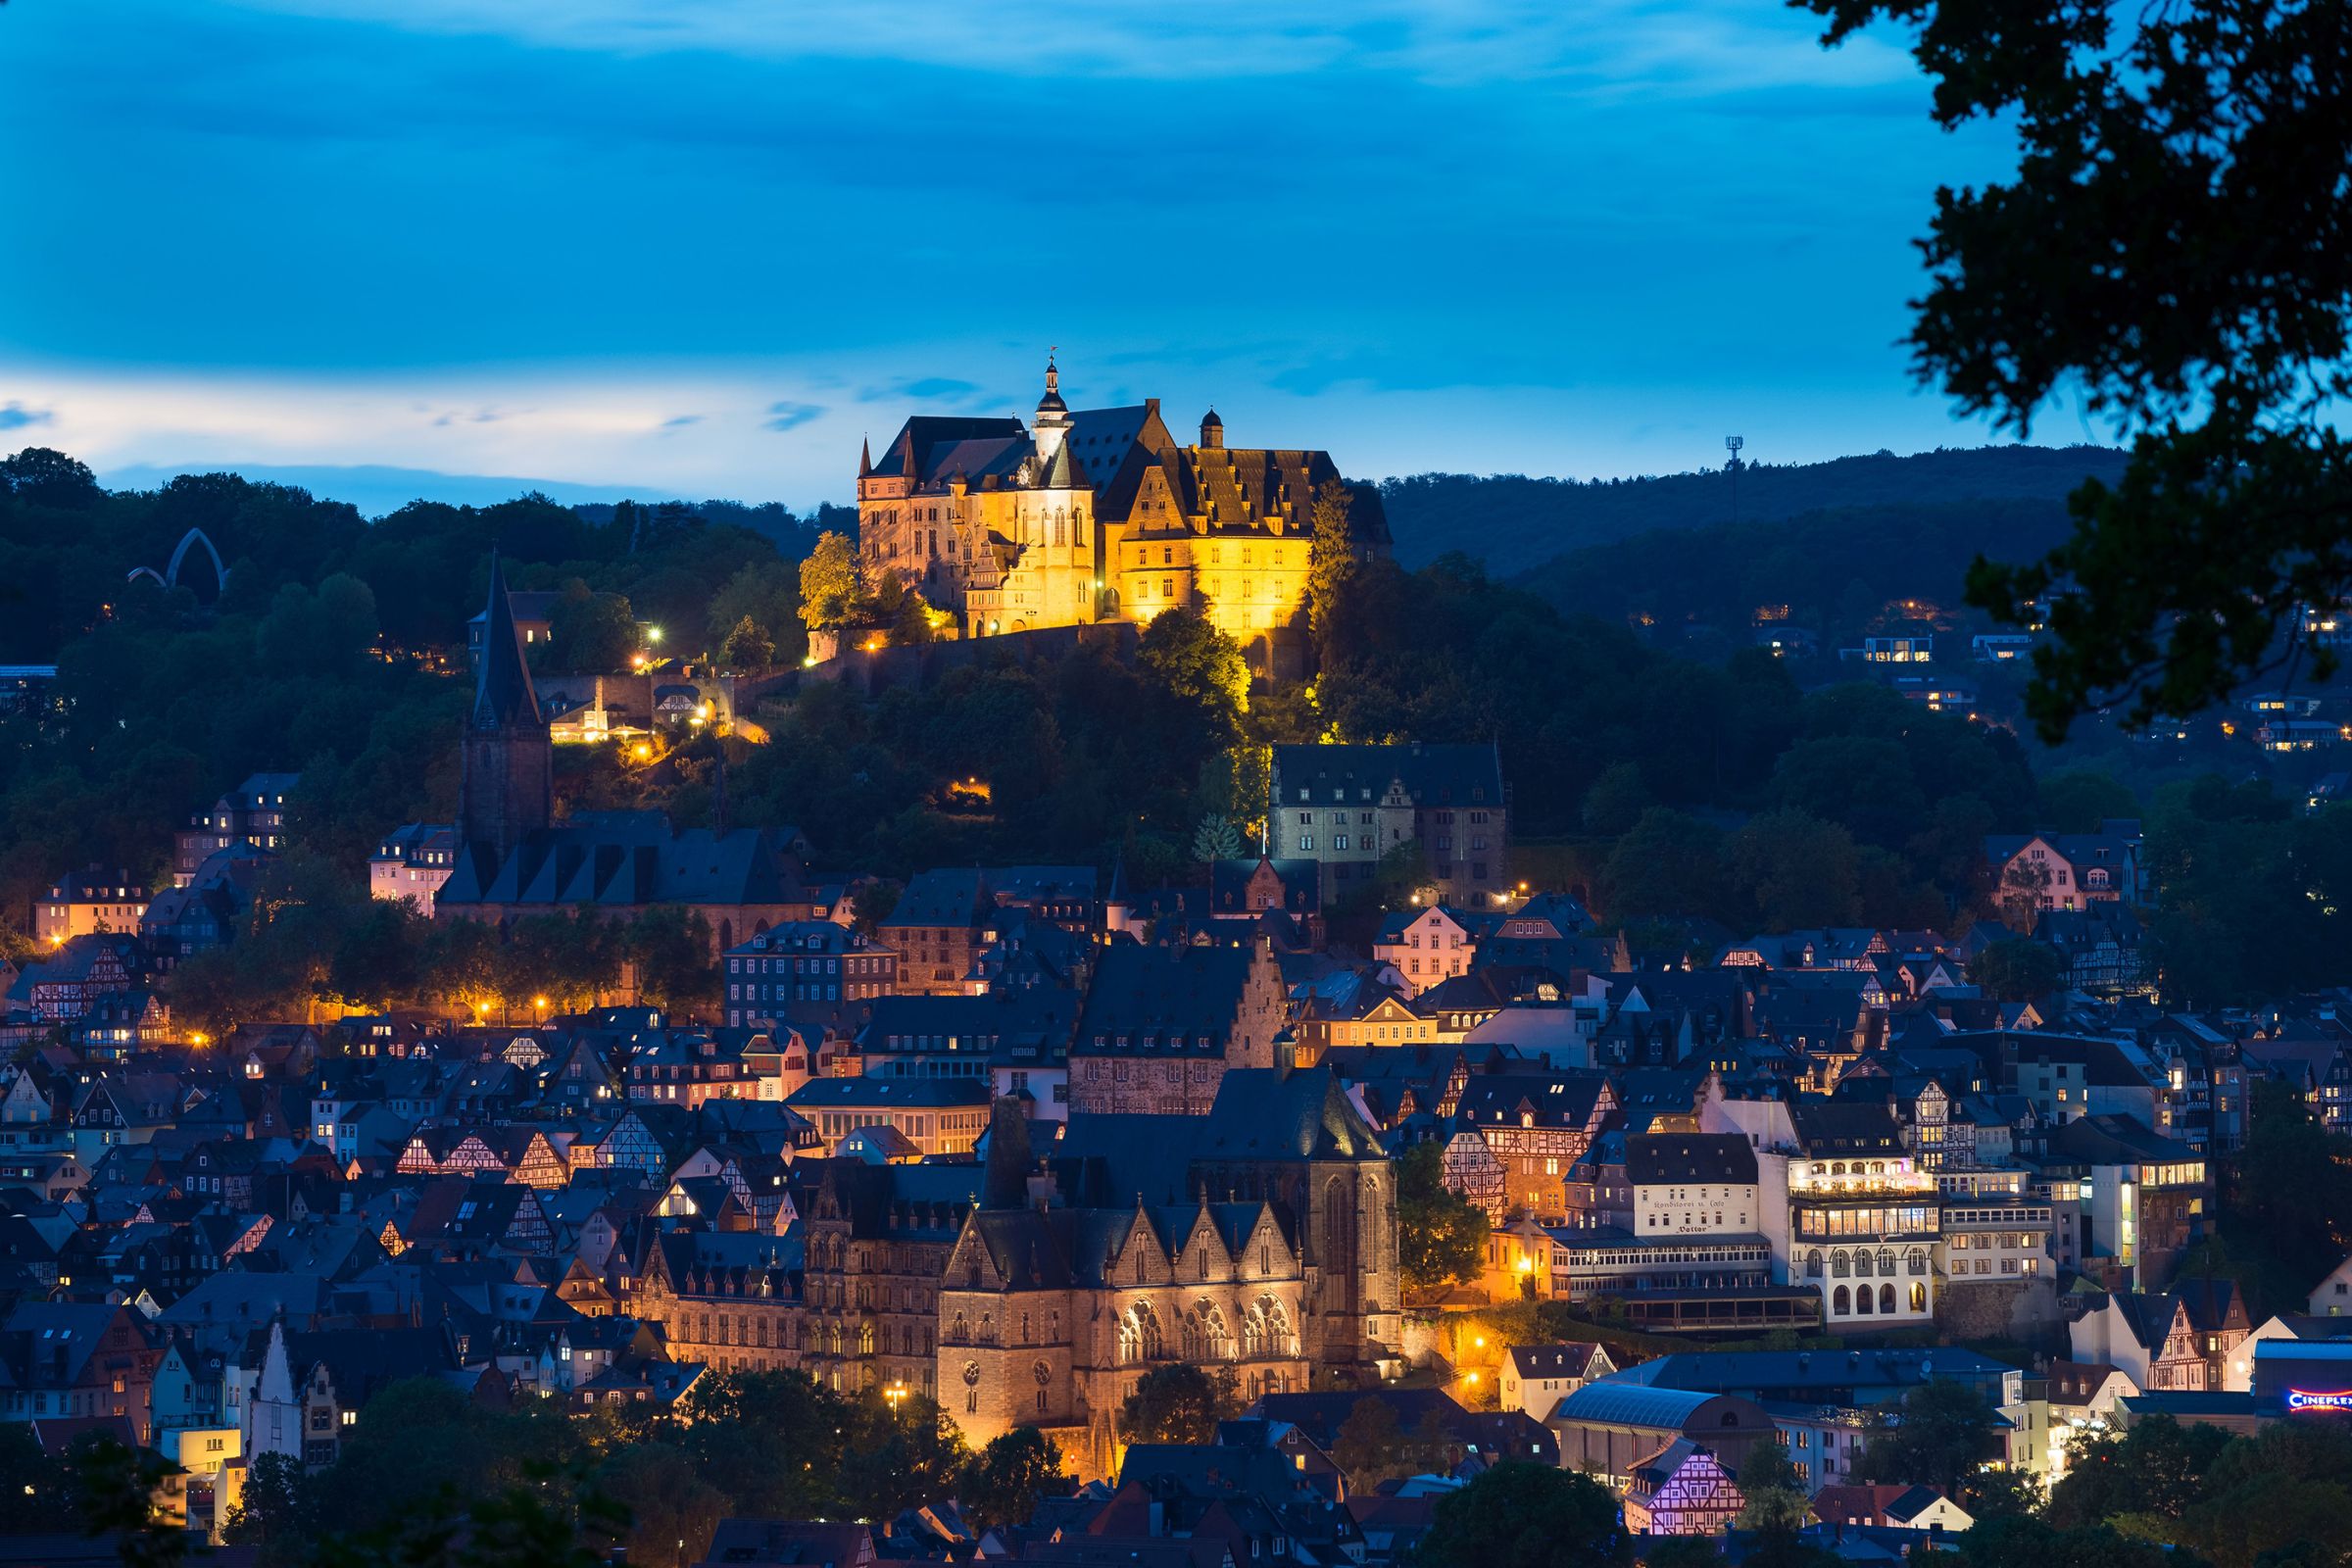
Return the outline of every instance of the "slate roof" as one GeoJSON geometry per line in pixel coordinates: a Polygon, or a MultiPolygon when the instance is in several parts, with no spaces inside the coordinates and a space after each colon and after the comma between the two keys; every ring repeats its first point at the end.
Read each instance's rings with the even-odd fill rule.
{"type": "Polygon", "coordinates": [[[1634,1135],[1626,1140],[1628,1180],[1634,1185],[1755,1185],[1759,1179],[1754,1151],[1742,1135],[1669,1132],[1634,1135]]]}
{"type": "Polygon", "coordinates": [[[801,902],[805,897],[784,836],[770,829],[678,830],[659,811],[577,812],[563,823],[531,832],[502,861],[469,845],[437,896],[437,907],[452,909],[476,904],[626,906],[649,905],[771,905],[801,902]]]}
{"type": "Polygon", "coordinates": [[[1239,1011],[1250,971],[1252,954],[1242,948],[1186,946],[1178,948],[1121,944],[1104,949],[1095,971],[1073,1040],[1073,1055],[1097,1052],[1182,1050],[1222,1054],[1239,1011]]]}
{"type": "Polygon", "coordinates": [[[1285,745],[1273,747],[1273,778],[1279,807],[1335,803],[1357,805],[1384,797],[1392,781],[1401,782],[1407,795],[1419,806],[1488,806],[1499,809],[1506,804],[1498,756],[1493,745],[1416,743],[1393,745],[1285,745]]]}

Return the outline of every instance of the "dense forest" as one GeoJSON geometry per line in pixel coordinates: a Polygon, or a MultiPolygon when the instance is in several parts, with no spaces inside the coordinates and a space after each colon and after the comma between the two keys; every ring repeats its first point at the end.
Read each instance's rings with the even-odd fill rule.
{"type": "Polygon", "coordinates": [[[418,502],[370,524],[348,506],[224,474],[180,476],[157,491],[107,493],[71,458],[31,448],[0,463],[0,662],[58,665],[52,702],[0,717],[0,900],[11,925],[24,921],[35,887],[74,865],[98,863],[155,877],[187,817],[254,770],[301,770],[300,845],[361,866],[376,834],[405,820],[448,820],[456,805],[455,741],[466,689],[448,670],[452,650],[462,664],[466,622],[483,604],[492,547],[503,552],[513,586],[560,591],[548,662],[608,668],[647,622],[666,628],[665,647],[691,659],[718,646],[747,614],[791,658],[801,648],[792,561],[779,543],[808,533],[771,517],[755,530],[724,507],[607,508],[601,519],[530,495],[483,510],[418,502]],[[225,580],[202,546],[184,552],[174,586],[155,580],[190,529],[200,529],[220,555],[225,580]]]}
{"type": "MultiPolygon", "coordinates": [[[[1836,641],[1883,628],[1907,606],[1922,618],[1963,619],[1961,589],[1968,566],[1978,555],[2010,561],[2035,558],[2064,538],[2070,523],[2062,498],[1876,504],[1806,513],[1763,526],[1725,523],[1681,530],[1660,529],[1570,551],[1523,575],[1520,583],[1564,611],[1617,620],[1647,618],[1663,629],[1702,623],[1740,638],[1763,608],[1784,612],[1787,624],[1820,632],[1824,652],[1834,657],[1836,641]]],[[[1947,652],[1965,658],[1964,637],[1947,652]]]]}
{"type": "MultiPolygon", "coordinates": [[[[815,680],[763,699],[741,734],[686,739],[644,765],[612,748],[560,747],[559,789],[567,807],[662,806],[686,826],[710,822],[723,765],[730,822],[797,826],[826,868],[898,877],[940,863],[1124,861],[1140,883],[1198,876],[1202,856],[1257,843],[1271,745],[1319,739],[1493,742],[1509,780],[1521,873],[1581,890],[1612,923],[1701,917],[1737,931],[1841,923],[1952,928],[1986,912],[1980,848],[1986,832],[2092,826],[2102,815],[2146,814],[2171,904],[2155,930],[2200,1003],[2315,983],[2352,934],[2352,812],[2306,818],[2269,789],[2037,763],[2011,733],[1822,669],[1815,679],[1754,648],[1707,656],[1636,627],[1577,579],[1522,587],[1451,555],[1415,568],[1384,561],[1342,577],[1314,634],[1320,673],[1304,686],[1252,683],[1233,643],[1189,612],[1158,616],[1130,661],[1092,649],[1029,663],[1001,649],[926,684],[866,695],[815,680]]],[[[8,657],[56,659],[59,703],[0,718],[0,897],[14,925],[47,877],[92,861],[155,875],[186,816],[252,770],[300,770],[292,844],[271,907],[285,932],[253,931],[253,971],[208,977],[215,997],[385,999],[429,973],[497,999],[521,986],[568,989],[607,956],[565,930],[487,956],[383,924],[358,892],[368,848],[391,825],[453,815],[464,623],[480,604],[494,544],[514,584],[561,594],[541,658],[560,667],[613,668],[660,624],[674,654],[723,658],[747,619],[761,656],[796,663],[802,647],[796,554],[814,541],[812,521],[716,505],[570,509],[532,496],[485,509],[414,504],[374,523],[306,493],[219,475],[183,477],[155,492],[106,494],[72,460],[31,451],[0,463],[0,576],[13,585],[8,657]],[[162,562],[191,525],[220,544],[228,582],[124,582],[129,566],[162,562]]],[[[1841,536],[1835,514],[1799,521],[1785,554],[1744,558],[1736,535],[1674,561],[1652,540],[1627,540],[1594,575],[1651,575],[1693,611],[1735,610],[1762,585],[1806,592],[1797,562],[1841,536]]],[[[2043,503],[1912,509],[1922,571],[1941,571],[1973,547],[1960,511],[2025,533],[2042,524],[2043,503]]],[[[1908,552],[1894,540],[1850,546],[1819,595],[1876,598],[1908,552]]],[[[626,940],[675,958],[682,933],[650,927],[626,940]]],[[[1417,868],[1400,862],[1361,897],[1396,891],[1417,868]]],[[[672,962],[674,995],[698,995],[698,978],[672,962]]]]}
{"type": "Polygon", "coordinates": [[[2124,454],[2107,448],[2002,446],[1941,450],[1900,458],[1888,452],[1804,465],[1742,464],[1735,480],[1727,469],[1637,478],[1582,480],[1515,475],[1426,474],[1387,480],[1381,486],[1399,561],[1417,566],[1452,551],[1479,557],[1499,577],[1529,572],[1563,554],[1655,530],[1678,531],[1733,523],[1762,523],[1827,510],[2062,498],[2085,477],[2113,478],[2122,468],[2124,454]]]}

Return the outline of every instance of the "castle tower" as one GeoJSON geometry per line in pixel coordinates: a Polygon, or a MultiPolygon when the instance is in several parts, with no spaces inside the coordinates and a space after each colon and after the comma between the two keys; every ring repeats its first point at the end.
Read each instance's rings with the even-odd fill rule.
{"type": "Polygon", "coordinates": [[[502,860],[529,834],[548,827],[552,819],[552,750],[549,727],[537,704],[500,564],[493,554],[485,632],[475,697],[463,741],[459,833],[464,844],[486,846],[502,860]]]}
{"type": "Polygon", "coordinates": [[[1221,450],[1224,444],[1223,423],[1212,407],[1202,418],[1200,428],[1200,447],[1209,450],[1221,450]]]}
{"type": "Polygon", "coordinates": [[[1058,391],[1058,372],[1054,359],[1050,355],[1046,375],[1046,389],[1037,407],[1033,422],[1033,439],[1041,466],[1050,469],[1055,453],[1059,451],[1071,426],[1068,411],[1058,391]]]}

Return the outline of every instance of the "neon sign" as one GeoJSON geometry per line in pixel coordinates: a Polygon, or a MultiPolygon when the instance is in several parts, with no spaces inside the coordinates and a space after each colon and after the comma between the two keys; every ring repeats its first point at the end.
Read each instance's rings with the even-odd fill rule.
{"type": "Polygon", "coordinates": [[[2325,1391],[2310,1391],[2289,1389],[2286,1396],[2286,1405],[2289,1410],[2352,1410],[2352,1390],[2325,1391]]]}

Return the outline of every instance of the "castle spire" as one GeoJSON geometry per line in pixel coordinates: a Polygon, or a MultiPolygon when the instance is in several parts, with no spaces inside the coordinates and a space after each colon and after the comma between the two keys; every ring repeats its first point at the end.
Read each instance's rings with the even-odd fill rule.
{"type": "Polygon", "coordinates": [[[1050,351],[1045,390],[1037,407],[1033,422],[1033,437],[1036,454],[1042,466],[1050,470],[1054,457],[1060,450],[1072,422],[1066,406],[1058,391],[1058,371],[1054,351],[1050,351]]]}
{"type": "Polygon", "coordinates": [[[870,452],[870,439],[861,436],[861,450],[858,476],[861,479],[868,477],[872,470],[870,452]]]}

